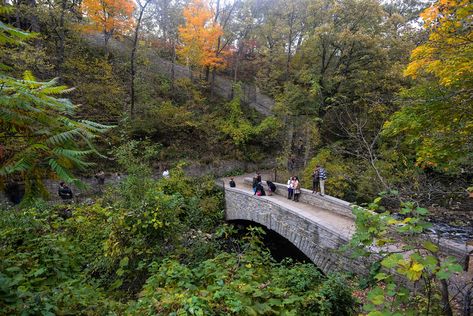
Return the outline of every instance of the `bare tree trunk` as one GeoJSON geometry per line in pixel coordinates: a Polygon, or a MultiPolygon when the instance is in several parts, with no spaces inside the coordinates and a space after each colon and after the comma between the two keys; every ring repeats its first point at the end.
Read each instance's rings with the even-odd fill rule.
{"type": "Polygon", "coordinates": [[[173,38],[172,43],[172,54],[171,71],[171,92],[174,92],[175,71],[176,53],[175,45],[175,41],[173,38]]]}
{"type": "Polygon", "coordinates": [[[440,280],[441,286],[440,291],[441,289],[441,297],[442,309],[444,313],[445,316],[453,316],[453,313],[450,304],[449,299],[449,295],[448,284],[446,280],[440,280]]]}
{"type": "MultiPolygon", "coordinates": [[[[40,27],[38,18],[35,11],[32,12],[34,13],[30,13],[29,16],[30,17],[29,20],[32,33],[33,32],[39,33],[40,31],[40,27]]],[[[34,0],[29,0],[27,4],[32,8],[36,8],[36,1],[34,0]]]]}
{"type": "Polygon", "coordinates": [[[210,70],[209,66],[206,66],[205,69],[205,81],[208,82],[210,77],[210,70]]]}
{"type": "Polygon", "coordinates": [[[64,62],[65,48],[65,31],[64,20],[67,7],[67,0],[62,0],[61,3],[61,11],[59,21],[58,29],[56,32],[58,36],[59,40],[57,50],[57,55],[56,72],[58,77],[60,77],[62,73],[62,66],[64,62]]]}
{"type": "Polygon", "coordinates": [[[133,120],[135,113],[135,88],[136,66],[136,54],[141,23],[144,12],[147,6],[151,0],[146,0],[143,6],[138,0],[139,9],[140,10],[136,25],[131,54],[131,84],[131,88],[130,86],[131,93],[130,116],[133,120]]]}
{"type": "Polygon", "coordinates": [[[19,0],[18,0],[14,2],[15,4],[15,22],[14,26],[18,28],[21,28],[21,24],[20,13],[19,7],[20,3],[19,0]]]}

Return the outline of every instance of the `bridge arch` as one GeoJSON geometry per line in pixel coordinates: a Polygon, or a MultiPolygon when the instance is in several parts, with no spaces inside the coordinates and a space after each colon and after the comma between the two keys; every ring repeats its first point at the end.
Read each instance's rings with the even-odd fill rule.
{"type": "Polygon", "coordinates": [[[364,262],[363,259],[352,259],[349,254],[339,250],[340,247],[348,243],[349,237],[337,230],[314,221],[299,214],[289,207],[275,201],[268,197],[255,196],[250,192],[236,188],[225,188],[226,214],[226,219],[230,221],[235,220],[245,220],[254,222],[263,225],[268,229],[274,231],[289,241],[308,257],[314,264],[326,274],[337,271],[344,271],[362,274],[366,274],[369,266],[369,262],[364,262]]]}
{"type": "Polygon", "coordinates": [[[274,259],[279,262],[287,258],[291,258],[297,262],[308,263],[312,261],[290,241],[276,232],[267,228],[267,227],[253,221],[238,219],[240,220],[232,220],[228,222],[234,225],[239,229],[243,228],[242,233],[247,233],[247,230],[244,228],[253,227],[257,227],[262,229],[266,232],[262,237],[262,241],[271,254],[274,259]]]}

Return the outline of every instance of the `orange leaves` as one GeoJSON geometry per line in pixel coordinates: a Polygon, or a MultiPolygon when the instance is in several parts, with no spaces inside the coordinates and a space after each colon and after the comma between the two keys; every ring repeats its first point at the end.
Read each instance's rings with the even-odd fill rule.
{"type": "Polygon", "coordinates": [[[184,8],[183,14],[187,23],[179,28],[179,34],[183,45],[179,47],[177,52],[180,57],[186,60],[188,64],[195,66],[209,67],[215,69],[224,67],[224,59],[219,55],[218,48],[218,38],[223,35],[223,31],[219,24],[214,19],[214,14],[203,0],[193,0],[189,5],[184,8]]]}
{"type": "Polygon", "coordinates": [[[92,23],[92,25],[85,29],[95,30],[111,35],[117,33],[124,33],[133,28],[133,22],[132,15],[135,8],[135,3],[131,0],[84,0],[82,4],[82,9],[89,18],[92,23]]]}
{"type": "Polygon", "coordinates": [[[433,74],[439,79],[439,83],[444,86],[462,85],[472,83],[473,79],[473,40],[473,30],[471,26],[473,22],[473,3],[469,0],[439,0],[435,4],[428,8],[420,15],[430,33],[428,42],[416,48],[411,54],[411,62],[403,74],[406,76],[410,76],[414,78],[423,72],[433,74]]]}

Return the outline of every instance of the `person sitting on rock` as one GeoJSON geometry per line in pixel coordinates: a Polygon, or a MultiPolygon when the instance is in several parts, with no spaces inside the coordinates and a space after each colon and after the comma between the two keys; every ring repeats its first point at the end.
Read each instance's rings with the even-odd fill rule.
{"type": "Polygon", "coordinates": [[[229,184],[231,188],[232,186],[232,188],[236,187],[236,184],[233,177],[231,177],[230,180],[229,184]]]}

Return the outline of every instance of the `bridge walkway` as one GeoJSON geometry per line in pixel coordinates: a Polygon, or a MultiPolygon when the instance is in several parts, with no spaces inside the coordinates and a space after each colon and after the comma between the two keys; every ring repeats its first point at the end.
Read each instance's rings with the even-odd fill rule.
{"type": "MultiPolygon", "coordinates": [[[[287,199],[287,190],[282,191],[282,188],[277,188],[277,193],[270,196],[259,196],[260,199],[272,201],[276,201],[280,205],[291,210],[299,215],[328,228],[338,233],[348,240],[349,240],[355,231],[354,219],[317,206],[311,205],[301,202],[297,202],[287,199]]],[[[235,176],[234,179],[236,186],[235,190],[242,191],[253,195],[252,187],[247,178],[251,178],[254,174],[247,174],[240,176],[235,176]]],[[[272,178],[267,174],[262,173],[263,182],[272,178]]],[[[230,177],[224,178],[226,189],[231,178],[230,177]]],[[[303,192],[302,194],[313,194],[311,193],[303,192]]],[[[331,197],[319,197],[322,199],[331,197]]]]}

